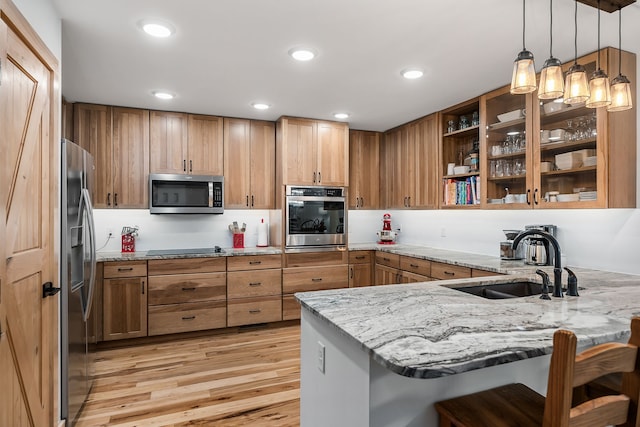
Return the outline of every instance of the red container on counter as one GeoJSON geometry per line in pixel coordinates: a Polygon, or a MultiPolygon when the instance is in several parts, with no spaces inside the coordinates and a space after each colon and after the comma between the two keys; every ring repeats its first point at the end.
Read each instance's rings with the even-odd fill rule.
{"type": "Polygon", "coordinates": [[[244,233],[234,233],[233,236],[233,248],[244,248],[244,233]]]}
{"type": "Polygon", "coordinates": [[[121,237],[121,252],[124,253],[130,253],[135,252],[135,237],[131,234],[122,234],[121,237]]]}

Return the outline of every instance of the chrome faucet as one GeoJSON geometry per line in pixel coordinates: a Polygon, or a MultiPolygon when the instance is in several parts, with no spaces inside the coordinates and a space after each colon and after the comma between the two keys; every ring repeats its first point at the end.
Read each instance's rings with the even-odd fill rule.
{"type": "Polygon", "coordinates": [[[563,298],[562,279],[561,252],[559,244],[554,236],[544,231],[535,229],[529,229],[518,234],[513,240],[512,247],[515,251],[519,243],[524,237],[532,235],[540,236],[549,242],[554,248],[555,257],[554,262],[554,277],[553,296],[563,298]]]}

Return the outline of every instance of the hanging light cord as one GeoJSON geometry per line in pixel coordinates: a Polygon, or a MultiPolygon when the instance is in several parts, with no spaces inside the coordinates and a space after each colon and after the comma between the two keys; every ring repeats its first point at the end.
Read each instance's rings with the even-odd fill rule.
{"type": "Polygon", "coordinates": [[[550,0],[550,58],[553,58],[552,52],[553,38],[553,30],[552,32],[553,24],[553,0],[550,0]]]}
{"type": "Polygon", "coordinates": [[[600,67],[600,0],[597,1],[598,13],[598,59],[597,66],[598,70],[602,69],[600,67]]]}
{"type": "Polygon", "coordinates": [[[621,75],[621,64],[622,58],[621,39],[622,32],[621,29],[621,7],[620,5],[618,9],[619,15],[619,75],[621,75]]]}
{"type": "Polygon", "coordinates": [[[525,11],[526,7],[526,0],[523,0],[523,34],[522,38],[523,46],[523,51],[526,50],[525,46],[525,42],[526,22],[526,15],[525,11]]]}
{"type": "Polygon", "coordinates": [[[578,4],[577,0],[574,0],[575,3],[574,20],[574,64],[577,65],[577,28],[578,22],[577,18],[578,4]]]}

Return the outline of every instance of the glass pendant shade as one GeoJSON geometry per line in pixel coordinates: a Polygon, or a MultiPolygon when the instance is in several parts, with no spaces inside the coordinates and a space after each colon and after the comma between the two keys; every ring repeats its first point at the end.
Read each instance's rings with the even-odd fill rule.
{"type": "Polygon", "coordinates": [[[611,102],[610,86],[608,77],[604,71],[598,68],[593,74],[589,82],[590,97],[586,103],[586,107],[591,108],[596,108],[609,106],[611,102]]]}
{"type": "Polygon", "coordinates": [[[620,73],[612,82],[611,87],[611,103],[607,108],[608,111],[615,112],[627,110],[633,108],[632,101],[631,84],[628,78],[620,73]]]}
{"type": "Polygon", "coordinates": [[[552,57],[547,59],[541,72],[540,86],[538,92],[538,99],[555,99],[563,96],[564,92],[564,81],[561,63],[558,59],[552,57]]]}
{"type": "Polygon", "coordinates": [[[569,70],[566,76],[564,98],[564,104],[578,104],[583,103],[590,98],[589,86],[585,68],[579,64],[574,64],[569,70]]]}
{"type": "Polygon", "coordinates": [[[534,56],[529,50],[523,50],[518,55],[514,63],[514,64],[510,93],[513,94],[523,94],[530,93],[536,90],[536,77],[534,61],[534,56]]]}

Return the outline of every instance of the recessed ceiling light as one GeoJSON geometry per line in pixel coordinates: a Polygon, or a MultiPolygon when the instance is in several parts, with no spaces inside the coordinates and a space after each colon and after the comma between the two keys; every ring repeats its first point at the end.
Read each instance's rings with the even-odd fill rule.
{"type": "Polygon", "coordinates": [[[312,59],[316,56],[316,52],[312,49],[308,48],[293,48],[288,51],[288,53],[290,56],[299,61],[308,61],[312,59]]]}
{"type": "Polygon", "coordinates": [[[153,92],[152,92],[154,96],[160,99],[167,100],[173,99],[175,96],[174,94],[164,91],[155,91],[153,92]]]}
{"type": "Polygon", "coordinates": [[[347,113],[341,112],[339,113],[334,113],[333,117],[334,116],[337,119],[346,119],[350,117],[351,116],[347,113]]]}
{"type": "Polygon", "coordinates": [[[409,68],[411,69],[406,69],[401,71],[401,75],[406,79],[417,79],[423,76],[425,74],[422,70],[414,68],[409,68]]]}
{"type": "Polygon", "coordinates": [[[256,103],[252,103],[253,108],[260,110],[265,110],[270,108],[272,106],[270,105],[265,103],[261,103],[257,102],[256,103]]]}
{"type": "Polygon", "coordinates": [[[146,33],[154,37],[165,38],[171,36],[176,30],[169,24],[164,22],[143,20],[139,22],[140,28],[146,33]]]}

